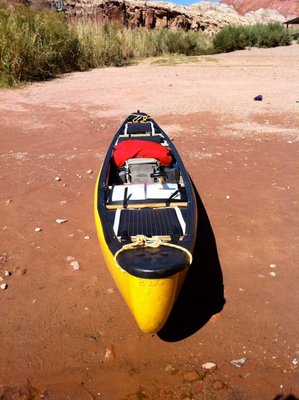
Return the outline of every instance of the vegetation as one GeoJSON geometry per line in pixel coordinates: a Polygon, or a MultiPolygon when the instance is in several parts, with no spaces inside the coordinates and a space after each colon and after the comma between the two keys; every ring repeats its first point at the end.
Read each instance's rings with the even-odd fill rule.
{"type": "Polygon", "coordinates": [[[243,49],[247,47],[272,47],[288,45],[292,42],[289,34],[285,27],[278,23],[270,23],[268,24],[257,24],[250,26],[243,26],[233,27],[229,26],[225,27],[214,37],[213,42],[215,52],[220,53],[243,49]]]}
{"type": "Polygon", "coordinates": [[[73,31],[68,28],[64,21],[63,16],[56,13],[43,12],[38,12],[29,7],[20,7],[15,11],[3,5],[0,8],[0,80],[2,85],[13,85],[18,82],[25,80],[47,79],[60,73],[71,71],[76,68],[79,49],[79,42],[73,31]]]}
{"type": "Polygon", "coordinates": [[[141,28],[129,30],[116,23],[111,23],[100,26],[87,21],[71,25],[66,23],[63,15],[56,12],[42,11],[37,11],[30,7],[20,6],[14,9],[1,4],[0,9],[0,86],[11,86],[16,85],[23,81],[42,80],[54,77],[62,73],[77,70],[85,70],[96,67],[125,65],[137,59],[149,57],[165,57],[160,63],[167,62],[167,57],[175,62],[173,57],[186,57],[217,53],[243,49],[248,46],[269,47],[290,44],[290,37],[286,29],[279,24],[264,25],[260,24],[248,27],[225,27],[212,39],[202,32],[198,32],[178,30],[172,31],[164,29],[152,30],[141,28]]]}

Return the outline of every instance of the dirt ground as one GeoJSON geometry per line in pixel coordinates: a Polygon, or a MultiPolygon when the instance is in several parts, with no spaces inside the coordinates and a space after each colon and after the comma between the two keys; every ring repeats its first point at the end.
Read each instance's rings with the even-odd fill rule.
{"type": "Polygon", "coordinates": [[[123,68],[108,68],[67,75],[52,81],[34,84],[25,88],[0,91],[1,182],[0,201],[0,274],[8,288],[0,291],[0,331],[1,339],[0,362],[0,399],[103,400],[223,400],[290,400],[299,397],[299,343],[298,238],[299,234],[298,171],[299,44],[283,48],[246,50],[224,55],[201,57],[197,63],[158,66],[147,62],[123,68]],[[147,335],[140,332],[106,269],[96,235],[93,213],[93,194],[96,177],[112,136],[126,116],[138,109],[149,113],[173,139],[198,191],[199,229],[195,260],[176,306],[162,331],[155,335],[147,335]],[[202,364],[213,362],[217,367],[213,372],[203,372],[202,364]],[[79,261],[79,271],[72,268],[71,261],[79,261]],[[264,101],[253,101],[254,96],[261,94],[264,101]],[[67,219],[63,224],[56,223],[56,219],[67,219]]]}

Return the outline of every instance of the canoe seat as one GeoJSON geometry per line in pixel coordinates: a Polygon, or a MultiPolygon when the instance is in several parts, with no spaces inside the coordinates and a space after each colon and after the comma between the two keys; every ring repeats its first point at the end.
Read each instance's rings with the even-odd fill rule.
{"type": "Polygon", "coordinates": [[[180,209],[180,208],[176,206],[174,207],[154,208],[132,209],[116,209],[113,228],[115,235],[119,238],[126,237],[133,237],[140,234],[150,237],[153,236],[169,236],[178,238],[186,234],[186,225],[180,209]]]}

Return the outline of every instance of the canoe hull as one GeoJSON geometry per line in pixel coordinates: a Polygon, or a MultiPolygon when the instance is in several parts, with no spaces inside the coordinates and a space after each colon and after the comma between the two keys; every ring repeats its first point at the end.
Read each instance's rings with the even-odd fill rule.
{"type": "Polygon", "coordinates": [[[165,323],[172,309],[178,294],[184,281],[188,268],[168,277],[160,279],[147,279],[134,276],[130,274],[120,267],[115,261],[114,256],[106,242],[101,221],[95,206],[95,218],[97,231],[100,245],[105,261],[117,287],[134,317],[140,329],[146,333],[155,333],[159,331],[165,323]]]}

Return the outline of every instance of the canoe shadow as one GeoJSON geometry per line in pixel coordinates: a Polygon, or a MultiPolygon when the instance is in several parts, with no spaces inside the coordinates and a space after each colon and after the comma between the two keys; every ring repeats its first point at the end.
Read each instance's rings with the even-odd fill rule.
{"type": "Polygon", "coordinates": [[[176,302],[168,319],[163,327],[157,334],[160,339],[169,342],[174,342],[182,340],[193,334],[202,328],[214,314],[218,313],[222,310],[225,303],[223,279],[215,238],[208,216],[202,201],[194,185],[193,186],[196,197],[198,212],[198,231],[193,258],[193,262],[188,272],[186,279],[176,302]]]}

